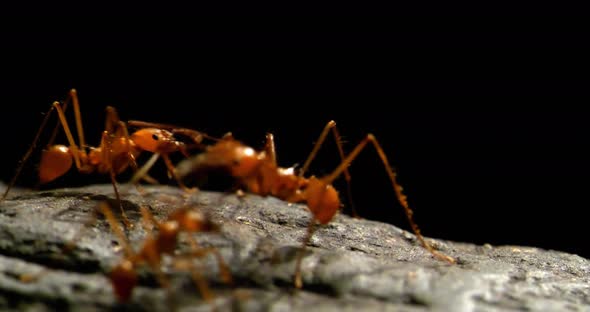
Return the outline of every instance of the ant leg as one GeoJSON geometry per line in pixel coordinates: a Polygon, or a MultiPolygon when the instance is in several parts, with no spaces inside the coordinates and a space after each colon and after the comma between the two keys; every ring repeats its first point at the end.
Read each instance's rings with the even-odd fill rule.
{"type": "Polygon", "coordinates": [[[76,144],[71,131],[64,112],[58,102],[54,102],[53,105],[57,112],[58,116],[63,128],[70,146],[75,163],[78,170],[82,169],[82,162],[80,158],[80,151],[84,150],[76,144]]]}
{"type": "Polygon", "coordinates": [[[142,167],[135,171],[134,175],[132,177],[129,182],[137,186],[139,182],[142,178],[143,179],[150,183],[154,184],[158,184],[158,182],[147,174],[149,171],[157,161],[160,155],[159,153],[154,153],[150,158],[142,167]]]}
{"type": "MultiPolygon", "coordinates": [[[[69,103],[72,102],[74,106],[74,112],[79,141],[79,145],[82,149],[86,146],[83,128],[79,102],[76,89],[71,89],[66,100],[65,100],[61,106],[61,109],[64,115],[64,117],[69,103]]],[[[52,134],[49,140],[47,145],[52,145],[59,131],[59,120],[52,132],[52,134]]]]}
{"type": "Polygon", "coordinates": [[[197,241],[192,236],[188,235],[188,240],[191,246],[191,250],[196,254],[200,252],[212,253],[218,262],[218,266],[222,280],[228,284],[233,284],[233,279],[231,273],[231,271],[218,250],[214,248],[208,248],[206,249],[199,247],[197,241]]]}
{"type": "MultiPolygon", "coordinates": [[[[23,157],[20,161],[13,177],[9,183],[4,193],[0,199],[0,203],[6,198],[9,192],[16,182],[26,162],[30,157],[38,142],[41,134],[45,128],[53,110],[57,111],[59,120],[52,133],[48,145],[51,145],[55,139],[59,128],[59,124],[61,123],[68,140],[76,166],[78,170],[82,167],[80,158],[79,149],[74,140],[67,121],[65,117],[65,111],[70,98],[75,97],[75,90],[72,89],[68,98],[62,106],[58,101],[53,102],[42,122],[36,134],[32,143],[23,157]]],[[[77,96],[76,101],[77,103],[77,96]]]]}
{"type": "MultiPolygon", "coordinates": [[[[63,103],[61,107],[65,115],[69,102],[73,102],[74,107],[74,111],[79,139],[80,145],[82,148],[86,146],[85,144],[84,133],[82,124],[82,120],[80,112],[80,107],[76,89],[71,89],[66,99],[63,103]]],[[[59,131],[59,121],[54,128],[51,136],[49,140],[47,145],[52,145],[59,131]]]]}
{"type": "Polygon", "coordinates": [[[131,247],[117,219],[114,215],[112,211],[107,202],[100,202],[98,208],[98,209],[105,217],[112,231],[113,231],[119,242],[120,246],[122,246],[125,253],[125,258],[131,258],[135,256],[135,253],[131,247]]]}
{"type": "MultiPolygon", "coordinates": [[[[112,211],[106,203],[102,202],[99,207],[101,211],[107,220],[112,230],[118,238],[119,242],[123,247],[125,252],[125,261],[129,262],[134,266],[139,258],[137,254],[134,252],[124,234],[122,229],[112,211]]],[[[167,298],[170,298],[170,283],[161,270],[158,261],[147,261],[148,264],[153,271],[162,287],[166,289],[169,294],[167,298]]],[[[151,230],[147,225],[148,222],[152,222],[152,224],[158,224],[149,213],[150,218],[146,214],[147,210],[142,206],[141,208],[142,212],[142,222],[144,225],[144,230],[147,232],[146,241],[150,240],[153,235],[151,230]]],[[[120,285],[118,286],[124,288],[136,286],[133,284],[131,285],[120,285]]],[[[130,289],[118,290],[124,293],[130,293],[130,289]]]]}
{"type": "MultiPolygon", "coordinates": [[[[140,179],[142,179],[151,184],[158,184],[158,181],[152,177],[147,173],[151,168],[157,159],[159,155],[154,158],[153,155],[148,162],[150,165],[139,168],[136,158],[131,149],[131,140],[127,125],[123,121],[119,120],[118,116],[115,109],[111,107],[107,107],[107,113],[110,117],[107,118],[117,123],[117,127],[115,132],[115,137],[121,137],[125,138],[126,142],[126,152],[128,156],[134,175],[130,182],[134,184],[138,189],[141,193],[140,186],[138,183],[140,179]],[[139,170],[141,173],[137,174],[139,170]]],[[[105,128],[112,128],[112,124],[107,124],[105,128]]]]}
{"type": "Polygon", "coordinates": [[[209,286],[207,281],[204,276],[199,272],[203,270],[198,269],[194,263],[193,258],[196,257],[204,257],[206,253],[204,250],[193,250],[190,254],[190,259],[181,259],[177,257],[175,264],[177,268],[180,267],[184,270],[188,270],[191,274],[191,278],[198,289],[200,294],[207,303],[212,304],[215,297],[209,286]]]}
{"type": "Polygon", "coordinates": [[[131,167],[135,172],[138,170],[138,166],[135,155],[132,153],[131,146],[132,142],[126,124],[122,121],[118,120],[117,122],[118,126],[118,129],[123,133],[117,133],[116,137],[121,136],[123,136],[125,140],[126,144],[126,152],[129,158],[131,167]]]}
{"type": "Polygon", "coordinates": [[[119,191],[118,190],[117,183],[115,175],[115,173],[112,167],[111,167],[109,171],[109,173],[113,187],[116,198],[120,208],[122,218],[124,223],[127,228],[132,228],[133,226],[131,222],[129,220],[123,208],[119,191]]]}
{"type": "Polygon", "coordinates": [[[140,206],[140,210],[142,217],[142,225],[143,229],[147,232],[151,232],[154,226],[158,226],[160,224],[146,207],[142,206],[140,206]]]}
{"type": "Polygon", "coordinates": [[[101,143],[100,147],[103,152],[102,155],[102,160],[101,160],[103,164],[108,164],[109,174],[114,191],[120,210],[122,218],[124,223],[127,228],[131,228],[132,225],[127,216],[123,208],[121,199],[117,184],[116,178],[116,174],[112,165],[111,150],[111,142],[108,134],[106,130],[104,130],[102,136],[101,143]]]}
{"type": "Polygon", "coordinates": [[[114,135],[121,135],[119,129],[120,124],[119,123],[120,119],[117,112],[115,108],[111,106],[107,106],[105,109],[106,116],[105,121],[105,125],[104,130],[108,132],[109,134],[114,135]]]}
{"type": "MultiPolygon", "coordinates": [[[[60,128],[60,123],[59,119],[58,119],[55,125],[49,140],[48,141],[47,146],[53,145],[53,143],[59,133],[60,128]]],[[[64,112],[64,114],[67,110],[69,103],[71,100],[71,90],[70,93],[66,99],[62,104],[61,107],[64,112]]]]}
{"type": "Polygon", "coordinates": [[[451,257],[437,251],[424,239],[419,228],[413,218],[414,211],[409,206],[406,195],[402,192],[404,191],[397,181],[396,174],[392,166],[390,165],[383,149],[373,134],[368,134],[342,162],[331,174],[323,178],[322,181],[327,184],[331,184],[339,175],[343,173],[368,143],[371,142],[378,154],[383,164],[392,184],[395,193],[398,200],[402,206],[412,229],[417,238],[425,249],[427,249],[431,254],[437,258],[451,263],[455,263],[455,260],[451,257]]]}
{"type": "MultiPolygon", "coordinates": [[[[132,226],[123,208],[119,191],[117,185],[115,168],[113,167],[112,148],[112,139],[122,137],[120,136],[125,136],[126,128],[125,124],[121,122],[114,107],[108,106],[107,105],[106,110],[105,129],[103,133],[101,141],[102,159],[102,163],[108,166],[109,174],[116,198],[120,209],[124,224],[127,228],[131,228],[132,226]]],[[[127,138],[127,154],[133,156],[130,149],[130,143],[128,135],[127,138]]],[[[133,167],[134,158],[129,159],[133,167]]]]}
{"type": "MultiPolygon", "coordinates": [[[[323,144],[328,134],[331,129],[335,129],[336,123],[332,120],[327,123],[320,135],[308,157],[299,172],[299,177],[303,177],[306,171],[308,170],[311,163],[316,156],[320,148],[323,144]]],[[[339,149],[341,152],[341,156],[345,156],[341,148],[341,146],[339,143],[339,149]]],[[[339,137],[340,136],[336,136],[337,142],[339,137]]]]}
{"type": "Polygon", "coordinates": [[[183,128],[174,128],[170,130],[173,134],[179,134],[189,138],[196,144],[200,146],[204,138],[211,140],[218,141],[220,140],[218,139],[208,135],[205,133],[191,129],[183,128]]]}
{"type": "MultiPolygon", "coordinates": [[[[123,121],[117,120],[118,127],[116,128],[120,131],[117,131],[116,136],[117,137],[121,135],[124,137],[126,143],[125,146],[126,152],[129,159],[130,165],[133,171],[136,172],[138,171],[138,165],[136,159],[131,150],[131,141],[129,133],[126,125],[123,121]],[[117,133],[121,131],[123,133],[117,133]]],[[[143,193],[143,191],[138,183],[133,183],[138,191],[138,192],[143,193]]],[[[112,112],[116,113],[113,107],[112,112]]],[[[118,115],[116,118],[118,119],[118,115]]]]}
{"type": "MultiPolygon", "coordinates": [[[[147,253],[152,257],[148,257],[147,262],[150,267],[154,272],[157,278],[159,283],[170,292],[170,283],[168,279],[163,272],[160,267],[160,263],[159,258],[162,254],[156,254],[159,252],[155,250],[151,250],[147,253]]],[[[152,213],[144,206],[140,206],[140,210],[142,215],[142,227],[147,234],[146,242],[153,237],[153,228],[159,226],[160,222],[156,220],[152,213]]],[[[144,251],[146,246],[144,245],[144,251]]]]}
{"type": "Polygon", "coordinates": [[[197,189],[193,188],[188,188],[181,180],[176,173],[176,172],[175,168],[167,154],[162,154],[162,157],[164,161],[168,171],[172,176],[174,179],[185,192],[191,193],[195,191],[197,189]]]}
{"type": "MultiPolygon", "coordinates": [[[[323,144],[328,135],[328,132],[332,132],[334,138],[337,146],[340,157],[342,161],[345,159],[345,155],[342,144],[341,136],[336,126],[336,122],[334,120],[330,120],[326,125],[321,133],[312,150],[302,168],[299,172],[298,176],[301,178],[309,168],[312,161],[317,155],[320,148],[323,144]]],[[[352,199],[351,176],[347,166],[343,171],[347,186],[347,195],[349,204],[351,208],[353,217],[360,218],[357,212],[352,199]]]]}
{"type": "MultiPolygon", "coordinates": [[[[207,284],[204,278],[194,266],[194,264],[190,263],[190,267],[191,277],[198,288],[203,297],[208,303],[212,303],[214,297],[207,284]]],[[[149,253],[153,257],[149,257],[147,262],[156,275],[161,285],[170,291],[170,284],[168,280],[165,276],[160,267],[160,261],[156,260],[160,255],[158,250],[153,250],[149,253]]],[[[142,216],[142,222],[144,230],[148,233],[148,237],[152,236],[152,227],[154,226],[158,227],[161,223],[155,219],[146,207],[142,206],[140,208],[142,216]]],[[[191,245],[197,243],[189,236],[191,240],[191,245]]],[[[144,245],[144,247],[148,245],[144,245]]]]}
{"type": "Polygon", "coordinates": [[[267,133],[266,136],[265,148],[264,149],[268,158],[269,158],[272,163],[272,164],[276,166],[277,164],[276,150],[274,140],[274,135],[271,133],[267,133]]]}
{"type": "Polygon", "coordinates": [[[83,128],[81,115],[79,102],[76,89],[71,89],[70,92],[70,97],[72,100],[75,115],[75,119],[79,140],[79,144],[81,148],[85,148],[86,147],[86,143],[85,141],[83,128]]]}
{"type": "MultiPolygon", "coordinates": [[[[132,144],[128,130],[126,124],[122,121],[117,119],[119,118],[115,114],[115,118],[119,121],[117,121],[118,126],[117,129],[116,137],[123,136],[126,142],[126,152],[129,159],[130,165],[134,173],[134,177],[140,169],[137,163],[136,158],[131,149],[131,144],[132,144]]],[[[157,184],[156,180],[150,176],[147,173],[153,164],[144,169],[145,167],[140,168],[146,170],[138,177],[140,178],[136,180],[132,180],[132,182],[140,194],[145,192],[141,187],[138,181],[142,179],[152,184],[157,184]]],[[[111,114],[116,112],[113,107],[111,114]]]]}
{"type": "Polygon", "coordinates": [[[296,260],[296,264],[294,276],[294,284],[297,289],[301,289],[303,285],[301,275],[301,268],[302,260],[304,256],[307,246],[315,230],[315,223],[316,221],[314,217],[312,217],[308,226],[307,233],[302,244],[302,247],[298,250],[298,254],[296,260]]]}
{"type": "Polygon", "coordinates": [[[233,283],[230,271],[217,249],[213,247],[203,248],[198,247],[196,241],[190,236],[188,235],[191,246],[191,250],[188,254],[176,255],[176,267],[188,270],[191,274],[192,279],[205,301],[212,304],[213,300],[215,297],[209,287],[208,283],[204,277],[196,267],[194,262],[194,258],[202,258],[211,253],[215,256],[218,262],[221,277],[224,282],[229,284],[233,283]]]}
{"type": "Polygon", "coordinates": [[[6,198],[9,192],[16,182],[26,162],[30,157],[38,142],[40,137],[48,122],[51,114],[55,107],[53,104],[46,114],[31,144],[22,159],[20,160],[14,175],[8,185],[5,191],[0,199],[0,203],[6,198]]]}
{"type": "Polygon", "coordinates": [[[177,129],[181,127],[179,127],[174,125],[168,124],[151,122],[135,120],[129,120],[128,119],[127,124],[132,127],[143,128],[156,128],[168,130],[177,129]]]}

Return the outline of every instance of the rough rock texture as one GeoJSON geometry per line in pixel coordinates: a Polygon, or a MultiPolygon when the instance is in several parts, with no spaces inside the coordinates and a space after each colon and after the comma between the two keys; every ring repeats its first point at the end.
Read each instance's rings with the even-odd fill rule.
{"type": "MultiPolygon", "coordinates": [[[[242,199],[230,194],[198,192],[188,197],[175,187],[146,187],[142,195],[133,187],[123,186],[124,206],[130,218],[137,226],[126,233],[134,247],[139,248],[145,234],[140,222],[139,205],[148,206],[157,218],[162,219],[172,210],[187,202],[208,213],[221,227],[221,233],[195,234],[201,246],[217,246],[232,270],[234,285],[222,284],[214,256],[195,260],[217,297],[212,304],[204,301],[185,270],[164,262],[163,269],[171,281],[171,292],[164,292],[149,269],[142,269],[140,283],[129,303],[119,304],[113,295],[108,274],[123,255],[106,221],[101,218],[92,226],[84,226],[92,217],[98,202],[113,197],[111,185],[97,186],[18,194],[0,204],[0,310],[104,310],[119,309],[145,311],[161,311],[175,309],[182,311],[238,310],[249,311],[504,311],[590,311],[590,261],[575,255],[526,247],[508,246],[495,247],[431,240],[435,247],[459,260],[457,265],[451,265],[434,259],[416,243],[414,236],[391,225],[339,215],[334,221],[318,230],[312,239],[303,262],[304,290],[294,291],[292,285],[295,255],[305,234],[310,216],[304,205],[291,205],[276,199],[249,195],[242,199]],[[71,252],[63,254],[62,247],[82,230],[81,238],[71,252]],[[23,282],[20,277],[40,273],[32,282],[23,282]]],[[[185,242],[180,244],[178,254],[189,249],[185,242]]]]}

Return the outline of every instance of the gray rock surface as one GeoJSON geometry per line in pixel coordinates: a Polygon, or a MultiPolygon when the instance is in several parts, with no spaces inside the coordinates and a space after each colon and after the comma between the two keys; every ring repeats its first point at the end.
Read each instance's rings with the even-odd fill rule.
{"type": "MultiPolygon", "coordinates": [[[[140,271],[140,283],[128,304],[117,303],[107,275],[122,257],[122,252],[106,221],[101,218],[91,226],[84,226],[91,218],[99,201],[113,198],[111,185],[96,186],[17,194],[0,204],[0,310],[28,311],[64,310],[79,311],[109,310],[164,311],[174,309],[181,311],[239,310],[248,311],[556,311],[590,311],[590,261],[575,255],[529,247],[476,245],[437,240],[430,240],[436,248],[456,258],[459,264],[452,265],[433,259],[416,241],[414,236],[392,225],[340,215],[316,232],[308,247],[303,263],[304,290],[294,291],[292,281],[296,253],[304,236],[310,216],[304,205],[291,205],[279,200],[251,195],[239,199],[236,195],[201,191],[186,197],[178,188],[163,186],[145,187],[143,194],[129,186],[123,186],[124,206],[135,227],[126,232],[133,246],[139,249],[146,234],[141,227],[139,205],[148,206],[158,219],[163,219],[171,211],[187,202],[209,214],[213,220],[221,225],[221,233],[194,234],[201,246],[216,246],[231,268],[235,283],[229,286],[221,281],[214,256],[195,260],[216,296],[212,304],[204,301],[186,271],[165,261],[162,268],[171,281],[171,292],[164,291],[148,268],[140,271]],[[62,247],[82,230],[83,234],[72,251],[64,254],[62,247]],[[21,276],[43,272],[32,282],[22,282],[21,276]]],[[[188,246],[182,239],[177,253],[187,252],[188,246]]]]}

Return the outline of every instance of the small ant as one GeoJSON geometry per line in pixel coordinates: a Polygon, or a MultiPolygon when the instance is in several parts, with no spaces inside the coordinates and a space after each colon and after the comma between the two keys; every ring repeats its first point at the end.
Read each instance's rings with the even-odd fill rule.
{"type": "Polygon", "coordinates": [[[184,178],[190,174],[211,168],[222,168],[228,170],[230,175],[235,178],[242,187],[252,193],[264,196],[270,195],[289,202],[296,203],[301,202],[306,204],[313,216],[308,227],[307,234],[297,257],[294,278],[295,288],[302,288],[301,271],[301,263],[306,246],[314,232],[315,223],[326,224],[330,222],[340,208],[341,202],[338,193],[332,185],[333,181],[342,174],[349,180],[348,167],[369,142],[373,144],[383,164],[391,182],[396,196],[403,208],[413,231],[423,247],[429,251],[434,257],[452,263],[456,263],[454,259],[437,251],[425,240],[413,218],[413,212],[409,206],[407,199],[396,179],[396,175],[386,156],[384,151],[373,134],[369,134],[345,157],[341,146],[339,134],[334,121],[329,121],[300,171],[296,174],[294,168],[282,168],[277,165],[273,135],[269,133],[266,137],[265,147],[263,151],[257,151],[235,139],[229,134],[213,145],[206,147],[205,152],[183,161],[176,167],[178,176],[184,178]],[[308,178],[304,177],[305,173],[331,129],[336,140],[343,162],[330,174],[320,178],[313,176],[308,178]]]}
{"type": "MultiPolygon", "coordinates": [[[[219,227],[202,213],[188,207],[177,208],[162,222],[157,221],[145,207],[141,207],[142,216],[144,221],[144,228],[148,234],[141,249],[137,252],[133,251],[122,230],[108,205],[103,201],[99,206],[100,210],[107,220],[113,231],[118,238],[125,251],[125,258],[110,272],[110,279],[115,294],[119,302],[126,302],[130,298],[138,280],[137,269],[140,265],[147,265],[152,269],[163,288],[170,289],[170,284],[160,268],[162,256],[166,254],[171,255],[175,249],[178,241],[178,237],[181,232],[189,233],[204,232],[217,232],[219,227]],[[157,226],[157,234],[153,234],[146,223],[157,226]]],[[[211,252],[217,259],[220,273],[223,281],[229,284],[233,283],[230,271],[217,249],[213,248],[199,248],[193,237],[189,235],[188,238],[192,248],[189,257],[204,257],[211,252]]],[[[191,276],[205,300],[211,304],[213,296],[206,282],[197,270],[191,265],[191,276]]]]}
{"type": "MultiPolygon", "coordinates": [[[[188,190],[181,181],[176,177],[173,164],[168,155],[175,152],[179,151],[188,157],[187,147],[184,143],[176,140],[173,133],[165,129],[165,125],[136,122],[132,124],[137,127],[144,126],[130,135],[124,122],[120,120],[114,107],[107,106],[105,126],[99,147],[92,147],[86,144],[83,128],[79,102],[76,90],[72,88],[65,102],[54,102],[45,117],[31,145],[21,160],[14,176],[0,199],[0,203],[6,198],[10,190],[14,185],[26,161],[31,155],[53,111],[57,112],[59,121],[54,130],[46,147],[42,152],[39,168],[39,182],[42,184],[50,182],[65,174],[74,164],[78,172],[85,174],[96,172],[109,175],[120,207],[124,223],[130,226],[127,216],[123,210],[117,185],[116,176],[126,170],[130,166],[138,172],[136,160],[142,150],[154,153],[151,159],[139,170],[141,178],[151,182],[156,181],[148,176],[147,172],[161,154],[169,172],[176,180],[183,189],[188,190]],[[65,115],[69,102],[73,103],[78,140],[78,145],[75,140],[65,115]],[[67,138],[69,145],[53,144],[59,128],[60,123],[67,138]]],[[[191,140],[198,144],[206,135],[193,130],[184,130],[180,127],[175,133],[190,135],[191,140]]]]}

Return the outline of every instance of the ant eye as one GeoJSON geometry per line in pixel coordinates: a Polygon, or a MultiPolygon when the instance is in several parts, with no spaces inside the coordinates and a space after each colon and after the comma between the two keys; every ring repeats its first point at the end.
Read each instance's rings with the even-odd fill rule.
{"type": "Polygon", "coordinates": [[[158,139],[159,141],[159,137],[155,134],[154,135],[153,133],[152,138],[157,141],[158,139]]]}
{"type": "Polygon", "coordinates": [[[232,162],[232,165],[236,166],[240,165],[240,161],[238,159],[234,159],[232,162]]]}

